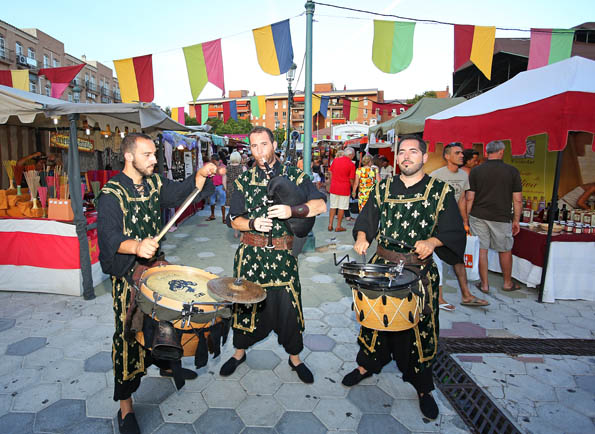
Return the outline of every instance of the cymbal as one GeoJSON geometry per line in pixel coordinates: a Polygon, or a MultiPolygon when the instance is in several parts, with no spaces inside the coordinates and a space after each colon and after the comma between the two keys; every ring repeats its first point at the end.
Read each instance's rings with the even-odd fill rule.
{"type": "Polygon", "coordinates": [[[263,288],[259,285],[241,278],[237,279],[232,277],[220,277],[208,281],[207,286],[209,293],[214,297],[218,297],[231,302],[246,304],[256,303],[262,301],[266,298],[266,293],[263,288]]]}

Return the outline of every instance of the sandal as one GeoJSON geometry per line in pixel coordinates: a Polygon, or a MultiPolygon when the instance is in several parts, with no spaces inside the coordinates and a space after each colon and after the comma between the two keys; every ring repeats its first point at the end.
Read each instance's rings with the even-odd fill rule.
{"type": "Polygon", "coordinates": [[[462,300],[461,305],[471,307],[484,307],[489,305],[490,304],[488,301],[480,299],[476,297],[474,297],[469,301],[463,301],[462,300]]]}
{"type": "Polygon", "coordinates": [[[439,305],[439,309],[446,310],[444,311],[452,312],[455,310],[455,306],[449,303],[444,303],[439,305]]]}
{"type": "Polygon", "coordinates": [[[210,216],[205,220],[207,221],[211,221],[215,220],[215,217],[214,216],[210,216]]]}
{"type": "Polygon", "coordinates": [[[489,294],[489,288],[488,291],[485,291],[483,290],[481,282],[478,282],[474,284],[475,287],[483,293],[485,294],[489,294]]]}
{"type": "Polygon", "coordinates": [[[503,285],[502,290],[502,291],[509,292],[519,290],[523,288],[515,282],[513,282],[513,286],[509,288],[504,287],[503,285]]]}

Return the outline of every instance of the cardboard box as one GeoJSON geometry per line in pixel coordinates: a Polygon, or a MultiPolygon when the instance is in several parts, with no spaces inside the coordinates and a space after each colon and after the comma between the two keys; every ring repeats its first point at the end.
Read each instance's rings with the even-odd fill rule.
{"type": "Polygon", "coordinates": [[[70,200],[58,199],[50,198],[52,199],[48,199],[48,218],[50,219],[66,221],[72,221],[74,218],[74,216],[70,200]]]}

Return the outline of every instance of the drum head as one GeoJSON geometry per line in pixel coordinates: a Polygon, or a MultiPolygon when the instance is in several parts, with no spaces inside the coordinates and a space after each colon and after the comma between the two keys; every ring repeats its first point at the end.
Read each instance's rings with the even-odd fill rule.
{"type": "Polygon", "coordinates": [[[409,290],[414,284],[420,280],[420,275],[418,270],[412,267],[406,267],[399,273],[394,265],[372,264],[363,264],[352,263],[343,265],[341,271],[347,283],[354,286],[372,291],[388,291],[409,290]]]}
{"type": "Polygon", "coordinates": [[[197,268],[175,265],[165,265],[151,268],[145,271],[141,278],[141,282],[150,292],[155,292],[168,299],[186,303],[211,303],[219,301],[211,296],[207,289],[207,282],[212,279],[216,278],[219,276],[197,268]]]}

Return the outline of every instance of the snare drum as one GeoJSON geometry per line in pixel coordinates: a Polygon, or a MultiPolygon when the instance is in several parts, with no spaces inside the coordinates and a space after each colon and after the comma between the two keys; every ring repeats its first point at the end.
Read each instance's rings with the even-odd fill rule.
{"type": "Polygon", "coordinates": [[[365,264],[350,263],[342,265],[341,273],[352,289],[353,301],[352,307],[359,323],[367,328],[384,331],[402,331],[412,328],[418,323],[422,309],[423,288],[419,271],[413,267],[405,267],[400,270],[397,266],[377,264],[365,264]]]}
{"type": "MultiPolygon", "coordinates": [[[[139,282],[139,290],[137,294],[137,303],[142,312],[156,321],[166,321],[171,323],[181,336],[179,343],[183,349],[183,356],[191,356],[195,355],[199,340],[199,335],[208,337],[208,333],[211,327],[231,316],[230,308],[231,303],[212,297],[207,290],[207,282],[219,276],[196,268],[177,265],[161,265],[156,267],[150,268],[143,272],[139,282]]],[[[145,333],[139,331],[136,335],[137,341],[146,348],[151,348],[151,342],[145,342],[145,333]]]]}

